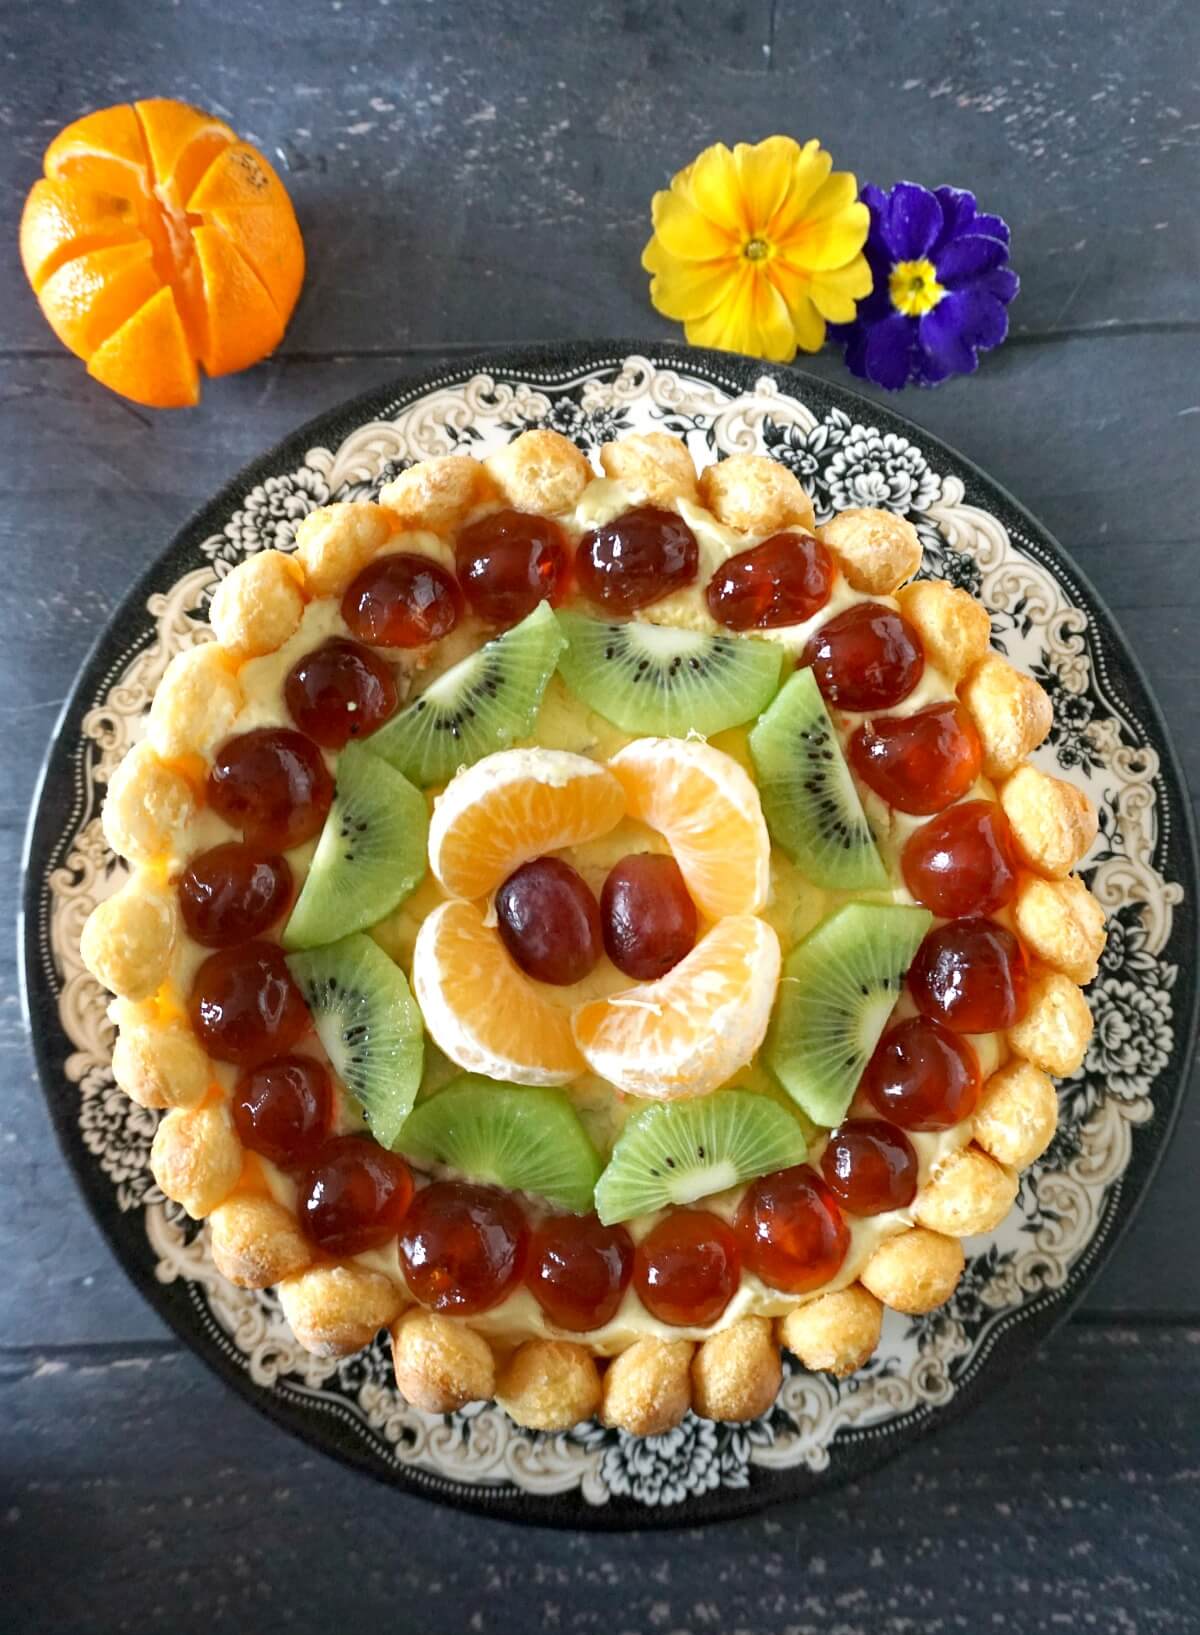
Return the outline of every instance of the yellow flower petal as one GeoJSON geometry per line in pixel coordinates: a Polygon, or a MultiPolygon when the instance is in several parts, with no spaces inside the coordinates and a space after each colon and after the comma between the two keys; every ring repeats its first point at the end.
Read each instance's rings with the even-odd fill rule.
{"type": "Polygon", "coordinates": [[[806,218],[814,220],[829,217],[855,203],[858,195],[858,186],[855,174],[847,172],[833,172],[813,194],[805,210],[806,218]]]}
{"type": "Polygon", "coordinates": [[[832,168],[832,156],[813,138],[800,151],[795,163],[790,187],[770,223],[767,236],[775,243],[780,242],[796,224],[806,216],[809,202],[829,176],[832,168]]]}
{"type": "Polygon", "coordinates": [[[707,261],[738,254],[739,246],[737,238],[724,230],[709,219],[688,199],[675,192],[656,192],[652,204],[652,214],[656,235],[662,246],[669,254],[684,260],[707,261]]]}
{"type": "Polygon", "coordinates": [[[812,301],[806,298],[801,301],[797,307],[791,309],[791,318],[798,347],[809,353],[814,353],[820,350],[824,343],[826,330],[825,321],[812,301]]]}
{"type": "Polygon", "coordinates": [[[712,312],[688,323],[684,330],[690,343],[741,352],[776,362],[789,362],[795,355],[796,341],[786,303],[768,278],[747,263],[737,282],[736,293],[712,312]]]}
{"type": "Polygon", "coordinates": [[[866,204],[854,203],[835,214],[797,224],[782,246],[781,253],[790,264],[811,272],[834,270],[851,261],[862,249],[868,233],[870,217],[866,204]]]}
{"type": "Polygon", "coordinates": [[[814,352],[820,349],[825,337],[825,320],[812,298],[813,277],[804,271],[790,267],[778,258],[771,262],[771,278],[788,310],[789,318],[798,346],[805,351],[814,352]]]}
{"type": "Polygon", "coordinates": [[[756,145],[738,144],[734,150],[738,178],[745,202],[745,212],[751,235],[766,237],[769,226],[792,184],[796,166],[801,156],[799,145],[791,137],[773,136],[756,145]]]}
{"type": "Polygon", "coordinates": [[[828,322],[845,323],[853,321],[856,311],[856,302],[869,293],[872,287],[871,268],[861,253],[844,267],[813,274],[809,282],[809,290],[813,304],[828,322]]]}
{"type": "Polygon", "coordinates": [[[666,317],[680,321],[703,317],[736,292],[739,263],[729,260],[708,263],[673,261],[667,266],[655,268],[650,287],[651,301],[655,308],[666,317]]]}
{"type": "Polygon", "coordinates": [[[686,184],[687,195],[694,206],[710,221],[739,241],[748,235],[749,226],[736,164],[732,153],[723,143],[717,143],[704,150],[690,166],[686,184]]]}

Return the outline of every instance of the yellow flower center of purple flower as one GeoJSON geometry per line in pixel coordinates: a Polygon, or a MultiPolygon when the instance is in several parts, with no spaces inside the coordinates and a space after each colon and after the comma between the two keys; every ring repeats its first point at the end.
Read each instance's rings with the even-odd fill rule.
{"type": "Polygon", "coordinates": [[[946,292],[937,281],[935,268],[929,259],[922,259],[899,262],[893,267],[889,280],[889,292],[892,303],[896,310],[907,316],[920,316],[934,309],[946,292]]]}
{"type": "Polygon", "coordinates": [[[751,261],[760,261],[766,259],[771,253],[771,245],[761,237],[753,237],[744,244],[742,254],[751,261]]]}

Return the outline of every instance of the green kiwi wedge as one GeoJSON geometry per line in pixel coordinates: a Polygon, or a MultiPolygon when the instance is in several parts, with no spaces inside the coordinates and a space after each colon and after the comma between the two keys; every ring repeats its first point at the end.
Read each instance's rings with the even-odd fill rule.
{"type": "Polygon", "coordinates": [[[693,731],[706,737],[755,718],[766,706],[778,688],[783,651],[772,643],[751,638],[710,634],[638,621],[600,621],[574,612],[558,615],[568,643],[559,660],[559,670],[571,691],[592,709],[628,733],[684,736],[693,731]]]}

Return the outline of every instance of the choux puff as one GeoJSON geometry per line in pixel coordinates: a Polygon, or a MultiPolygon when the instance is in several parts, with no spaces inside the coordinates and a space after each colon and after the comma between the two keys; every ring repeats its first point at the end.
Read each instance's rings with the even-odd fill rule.
{"type": "Polygon", "coordinates": [[[536,1338],[523,1342],[507,1360],[496,1379],[495,1398],[517,1425],[540,1431],[563,1431],[595,1415],[601,1403],[601,1381],[597,1365],[588,1348],[578,1343],[536,1338]]]}
{"type": "Polygon", "coordinates": [[[999,789],[1000,802],[1006,816],[1019,854],[1029,868],[1050,879],[1064,879],[1089,850],[1098,832],[1098,814],[1085,792],[1032,766],[1019,766],[999,789]]]}
{"type": "Polygon", "coordinates": [[[915,1227],[883,1241],[874,1251],[860,1276],[864,1287],[884,1305],[907,1315],[921,1315],[945,1303],[954,1291],[965,1265],[964,1251],[958,1238],[920,1227],[915,1227]]]}
{"type": "Polygon", "coordinates": [[[227,1104],[215,1101],[199,1108],[170,1110],[159,1123],[151,1148],[150,1166],[154,1179],[165,1196],[180,1204],[195,1220],[206,1217],[230,1194],[240,1178],[243,1164],[243,1152],[227,1104]]]}
{"type": "Polygon", "coordinates": [[[221,580],[213,595],[210,608],[210,624],[220,644],[239,659],[255,658],[276,651],[295,633],[301,621],[305,605],[302,591],[303,569],[295,557],[269,549],[248,557],[221,580]]]}
{"type": "Polygon", "coordinates": [[[691,1364],[694,1348],[690,1342],[643,1337],[613,1359],[604,1375],[601,1414],[604,1423],[637,1436],[660,1435],[680,1423],[691,1404],[691,1364]]]}
{"type": "Polygon", "coordinates": [[[703,469],[698,484],[701,501],[723,525],[741,532],[768,535],[790,526],[811,530],[815,522],[815,513],[810,499],[793,473],[780,463],[760,454],[736,454],[703,469]]]}
{"type": "Polygon", "coordinates": [[[1016,1170],[1027,1167],[1046,1150],[1056,1130],[1058,1111],[1057,1094],[1052,1080],[1030,1062],[1015,1057],[990,1076],[985,1085],[974,1115],[974,1140],[999,1163],[1016,1170]]]}
{"type": "Polygon", "coordinates": [[[986,608],[968,592],[937,580],[916,580],[901,586],[895,593],[902,614],[918,633],[927,661],[955,685],[986,656],[990,641],[990,619],[986,608]]]}
{"type": "Polygon", "coordinates": [[[210,1243],[214,1262],[221,1274],[237,1286],[253,1289],[269,1288],[307,1268],[313,1256],[293,1214],[269,1196],[236,1193],[214,1208],[209,1218],[210,1243]]]}
{"type": "Polygon", "coordinates": [[[453,533],[481,503],[495,496],[495,491],[483,466],[473,458],[463,455],[446,455],[426,459],[409,468],[381,489],[380,504],[394,514],[401,529],[408,530],[426,530],[444,536],[453,533]]]}
{"type": "Polygon", "coordinates": [[[1104,908],[1076,876],[1051,881],[1029,873],[1021,878],[1013,910],[1016,927],[1027,950],[1041,961],[1081,986],[1091,982],[1097,974],[1099,957],[1106,941],[1104,908]]]}
{"type": "Polygon", "coordinates": [[[134,1101],[145,1108],[186,1108],[201,1102],[213,1076],[208,1058],[186,1021],[160,1019],[151,1007],[142,1007],[118,1000],[112,1010],[119,1029],[113,1048],[112,1069],[116,1084],[134,1101]]]}
{"type": "Polygon", "coordinates": [[[819,530],[819,537],[835,556],[844,576],[852,588],[875,595],[889,595],[914,576],[920,568],[922,555],[920,539],[911,523],[891,511],[871,508],[851,508],[838,513],[819,530]]]}
{"type": "Polygon", "coordinates": [[[911,1208],[918,1225],[950,1237],[961,1238],[992,1231],[1004,1219],[1016,1198],[1018,1182],[1015,1172],[998,1163],[980,1148],[969,1145],[949,1155],[919,1191],[911,1208]]]}
{"type": "Polygon", "coordinates": [[[780,1342],[810,1371],[830,1373],[839,1378],[852,1374],[870,1358],[879,1343],[882,1324],[882,1306],[879,1300],[860,1284],[852,1284],[795,1307],[779,1321],[780,1342]]]}
{"type": "Polygon", "coordinates": [[[783,1381],[780,1354],[769,1318],[749,1315],[701,1342],[691,1363],[692,1403],[695,1412],[703,1418],[731,1422],[754,1420],[769,1410],[783,1381]]]}
{"type": "Polygon", "coordinates": [[[490,1400],[495,1392],[495,1361],[488,1341],[461,1322],[415,1306],[406,1312],[392,1328],[392,1356],[397,1387],[406,1400],[418,1409],[431,1413],[449,1413],[475,1400],[490,1400]]]}
{"type": "Polygon", "coordinates": [[[314,1266],[284,1279],[277,1288],[283,1313],[299,1343],[316,1356],[331,1358],[350,1355],[371,1343],[378,1331],[394,1321],[404,1302],[399,1288],[385,1274],[351,1263],[328,1266],[314,1266]]]}
{"type": "Polygon", "coordinates": [[[548,516],[565,514],[573,509],[594,474],[585,457],[569,439],[552,430],[538,429],[524,432],[485,461],[486,470],[506,503],[517,510],[548,516]]]}
{"type": "Polygon", "coordinates": [[[1007,1039],[1014,1052],[1056,1078],[1070,1077],[1081,1067],[1092,1035],[1093,1020],[1086,1000],[1078,985],[1056,970],[1036,970],[1030,987],[1028,1004],[1024,1017],[1008,1030],[1007,1039]]]}
{"type": "Polygon", "coordinates": [[[113,852],[134,864],[145,863],[171,855],[177,841],[196,813],[196,797],[187,779],[176,769],[165,764],[148,741],[135,745],[118,764],[110,780],[102,811],[102,830],[113,852]]]}
{"type": "Polygon", "coordinates": [[[383,549],[398,527],[393,512],[382,506],[365,501],[337,503],[312,511],[301,522],[296,535],[297,557],[303,568],[309,590],[316,596],[329,596],[341,593],[368,563],[383,549]]]}
{"type": "Polygon", "coordinates": [[[231,655],[217,642],[206,642],[179,653],[170,661],[152,700],[148,722],[148,740],[160,757],[169,761],[196,756],[207,758],[230,734],[244,700],[231,655]]]}
{"type": "Polygon", "coordinates": [[[628,488],[638,503],[664,507],[679,499],[698,502],[697,478],[694,464],[685,443],[678,438],[662,431],[626,436],[602,446],[599,452],[600,464],[606,476],[620,482],[628,488]]]}
{"type": "Polygon", "coordinates": [[[130,879],[120,890],[98,904],[85,922],[80,941],[80,954],[89,972],[104,986],[123,999],[138,1001],[150,998],[166,978],[177,933],[177,913],[174,897],[166,882],[145,869],[130,879]]]}
{"type": "Polygon", "coordinates": [[[990,652],[973,668],[960,689],[960,697],[973,719],[983,749],[983,770],[992,780],[1006,778],[1045,739],[1052,723],[1052,707],[1048,695],[1034,679],[1017,670],[999,655],[990,652]]]}

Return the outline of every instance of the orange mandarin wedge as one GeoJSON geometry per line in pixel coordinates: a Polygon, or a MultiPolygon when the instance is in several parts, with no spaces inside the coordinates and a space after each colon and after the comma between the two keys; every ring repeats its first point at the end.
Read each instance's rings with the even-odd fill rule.
{"type": "Polygon", "coordinates": [[[574,753],[536,748],[500,751],[459,772],[435,804],[429,835],[430,868],[448,892],[462,898],[480,898],[495,890],[518,865],[541,855],[603,836],[616,826],[625,812],[625,796],[619,781],[604,766],[574,753]]]}
{"type": "Polygon", "coordinates": [[[769,881],[770,842],[757,790],[745,770],[729,755],[698,739],[642,738],[627,745],[607,764],[625,790],[628,813],[664,835],[698,909],[709,919],[756,913],[765,905],[769,881]]]}
{"type": "Polygon", "coordinates": [[[779,980],[781,955],[777,935],[764,921],[749,915],[732,915],[720,922],[664,977],[576,1007],[572,1020],[575,1040],[590,1069],[616,1087],[633,1095],[666,1100],[704,1095],[721,1086],[753,1058],[765,1035],[779,980]]]}
{"type": "Polygon", "coordinates": [[[460,899],[442,903],[423,922],[416,938],[412,967],[413,988],[428,1031],[443,1053],[462,1068],[499,1080],[534,1085],[566,1084],[584,1071],[584,1063],[574,1043],[568,1012],[550,1002],[516,967],[478,905],[460,899]]]}
{"type": "Polygon", "coordinates": [[[95,111],[63,129],[46,150],[44,171],[27,196],[20,231],[21,261],[45,315],[61,341],[86,361],[93,378],[134,401],[158,408],[191,405],[199,399],[199,363],[210,377],[246,368],[272,352],[282,337],[304,278],[304,249],[289,197],[268,162],[220,119],[171,99],[152,99],[95,111]]]}

